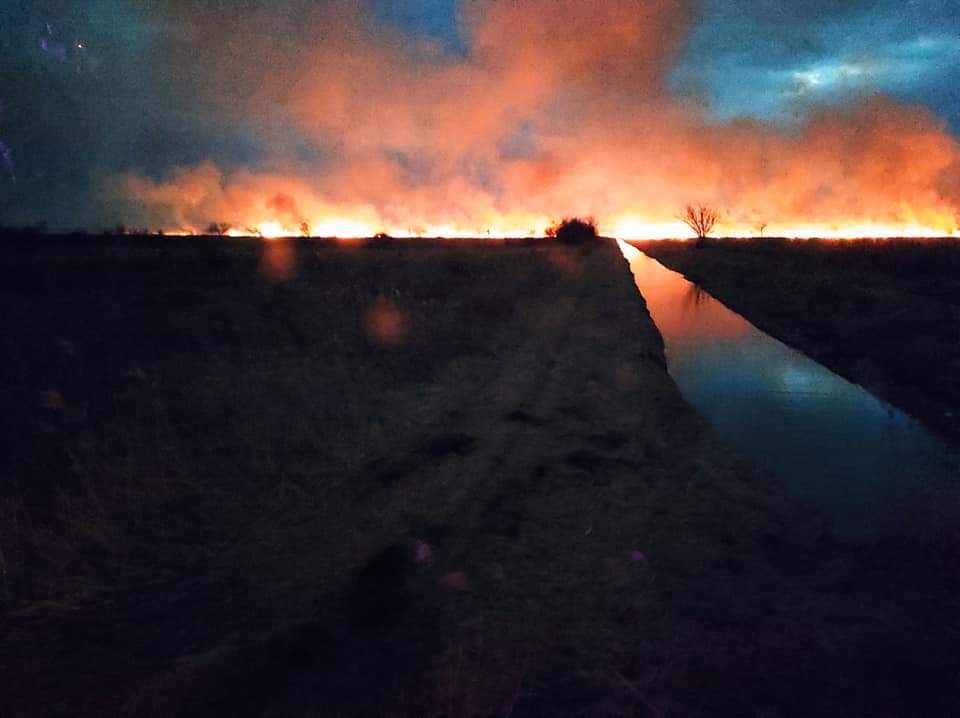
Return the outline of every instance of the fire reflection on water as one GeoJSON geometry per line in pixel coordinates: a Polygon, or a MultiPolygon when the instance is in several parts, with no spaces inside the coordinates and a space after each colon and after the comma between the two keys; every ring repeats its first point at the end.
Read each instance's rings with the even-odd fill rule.
{"type": "Polygon", "coordinates": [[[686,399],[709,421],[719,436],[742,454],[773,471],[791,493],[831,515],[836,533],[852,539],[875,535],[910,517],[909,508],[952,479],[951,459],[945,447],[913,419],[761,331],[701,289],[628,244],[618,242],[664,341],[668,370],[686,399]]]}

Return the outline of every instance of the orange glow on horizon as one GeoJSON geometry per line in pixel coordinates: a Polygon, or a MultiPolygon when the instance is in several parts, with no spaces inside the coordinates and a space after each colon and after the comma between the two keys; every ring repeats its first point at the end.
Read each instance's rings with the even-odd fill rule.
{"type": "MultiPolygon", "coordinates": [[[[312,3],[298,22],[324,30],[324,43],[291,44],[290,52],[276,52],[273,38],[260,34],[259,12],[273,15],[267,4],[254,3],[247,22],[225,30],[221,43],[196,34],[192,52],[173,59],[203,70],[213,110],[223,107],[228,129],[241,114],[251,136],[263,143],[262,158],[251,165],[223,166],[214,157],[168,168],[161,178],[133,170],[105,179],[105,195],[122,201],[130,226],[183,228],[204,234],[212,222],[232,224],[236,233],[258,236],[369,236],[382,232],[398,237],[541,237],[551,221],[567,216],[596,216],[603,234],[633,239],[690,238],[691,232],[676,218],[688,203],[703,203],[722,213],[714,236],[770,236],[839,238],[954,235],[960,218],[960,138],[931,109],[877,94],[800,107],[795,122],[752,118],[713,120],[707,106],[671,91],[671,72],[696,24],[695,2],[668,0],[649,3],[638,13],[636,0],[587,3],[576,0],[460,1],[468,52],[448,54],[439,46],[416,48],[370,32],[365,2],[312,3]],[[291,132],[279,132],[269,107],[281,108],[291,132]],[[298,155],[301,143],[323,161],[315,167],[298,155]]],[[[183,22],[185,33],[199,27],[183,22]]]]}
{"type": "MultiPolygon", "coordinates": [[[[857,221],[840,223],[766,224],[762,236],[802,239],[913,238],[955,237],[956,228],[952,220],[945,220],[935,225],[926,225],[919,223],[886,223],[857,221]]],[[[627,240],[682,239],[693,238],[692,232],[682,221],[668,222],[647,222],[637,217],[626,217],[617,221],[608,232],[609,236],[627,240]]],[[[712,236],[719,237],[760,237],[760,230],[755,226],[735,224],[719,224],[712,236]]]]}
{"type": "Polygon", "coordinates": [[[614,222],[610,228],[601,228],[604,233],[619,239],[632,240],[647,240],[669,238],[684,238],[690,236],[690,231],[683,222],[679,220],[664,222],[654,222],[646,221],[639,217],[631,216],[624,216],[614,222]]]}
{"type": "MultiPolygon", "coordinates": [[[[507,217],[488,226],[474,227],[449,224],[426,224],[420,227],[379,229],[379,225],[360,219],[328,218],[306,223],[310,236],[344,239],[368,238],[382,231],[396,238],[485,238],[498,239],[531,237],[543,238],[552,222],[542,218],[522,222],[507,217]]],[[[771,224],[765,227],[764,236],[802,239],[917,238],[956,237],[956,229],[925,225],[917,223],[891,224],[852,221],[847,223],[781,225],[771,224]]],[[[692,239],[692,234],[682,221],[647,221],[638,216],[622,216],[609,223],[601,223],[600,228],[601,235],[629,241],[668,239],[692,239]]],[[[264,239],[299,237],[303,235],[302,224],[292,225],[273,220],[264,220],[229,229],[225,234],[230,237],[260,237],[264,239]]],[[[758,237],[760,232],[756,227],[731,224],[718,226],[713,237],[758,237]]],[[[163,230],[166,236],[186,236],[207,234],[202,228],[177,227],[163,230]]]]}
{"type": "MultiPolygon", "coordinates": [[[[325,218],[291,224],[275,220],[265,220],[237,223],[225,232],[225,236],[234,238],[257,237],[268,239],[302,237],[306,229],[309,237],[347,239],[368,238],[380,233],[399,238],[442,238],[463,239],[482,238],[501,239],[527,237],[545,237],[547,228],[553,223],[544,217],[514,216],[506,215],[502,217],[492,217],[490,223],[482,223],[476,226],[447,223],[425,224],[402,228],[366,219],[352,219],[347,217],[325,218]]],[[[209,235],[210,231],[202,227],[180,227],[163,230],[165,234],[171,236],[209,235]]]]}
{"type": "Polygon", "coordinates": [[[262,222],[257,225],[256,228],[261,236],[267,239],[277,238],[287,236],[288,234],[287,230],[279,223],[275,222],[262,222]]]}

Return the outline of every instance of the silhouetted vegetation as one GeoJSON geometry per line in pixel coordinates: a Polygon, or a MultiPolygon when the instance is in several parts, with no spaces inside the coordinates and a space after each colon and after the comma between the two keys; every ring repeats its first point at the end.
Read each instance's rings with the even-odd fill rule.
{"type": "Polygon", "coordinates": [[[221,222],[213,222],[208,226],[207,231],[209,234],[222,237],[225,236],[232,227],[229,223],[221,222]]]}
{"type": "Polygon", "coordinates": [[[709,236],[716,224],[719,218],[719,212],[703,204],[687,205],[681,218],[684,223],[695,233],[699,244],[703,244],[709,236]]]}
{"type": "MultiPolygon", "coordinates": [[[[5,324],[0,343],[0,597],[1,715],[99,716],[488,715],[952,715],[959,658],[952,630],[959,573],[954,551],[944,563],[940,544],[900,541],[850,548],[824,537],[822,523],[720,447],[668,378],[662,344],[616,248],[598,241],[589,252],[547,241],[368,242],[369,251],[332,241],[10,235],[0,251],[0,292],[5,324]],[[277,261],[297,271],[275,273],[277,261]]],[[[940,279],[926,260],[910,270],[940,279]]]]}
{"type": "Polygon", "coordinates": [[[547,236],[565,244],[576,245],[587,244],[599,238],[596,221],[592,218],[565,218],[547,229],[547,236]]]}

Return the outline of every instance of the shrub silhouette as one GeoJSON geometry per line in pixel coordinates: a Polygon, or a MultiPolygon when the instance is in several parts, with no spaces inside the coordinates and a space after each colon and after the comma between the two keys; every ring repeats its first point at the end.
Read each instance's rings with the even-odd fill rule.
{"type": "Polygon", "coordinates": [[[596,221],[592,218],[565,218],[547,229],[547,236],[565,244],[585,244],[599,239],[596,221]]]}

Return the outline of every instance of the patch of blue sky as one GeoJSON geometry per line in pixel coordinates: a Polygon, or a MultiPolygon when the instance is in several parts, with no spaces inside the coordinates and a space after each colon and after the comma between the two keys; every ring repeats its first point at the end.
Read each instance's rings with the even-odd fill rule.
{"type": "Polygon", "coordinates": [[[377,19],[413,36],[425,37],[437,42],[449,52],[462,55],[466,49],[460,25],[457,0],[373,0],[373,8],[377,19]]]}
{"type": "Polygon", "coordinates": [[[928,106],[935,113],[950,122],[954,130],[960,129],[960,104],[956,88],[960,79],[960,34],[955,10],[939,0],[916,0],[909,2],[838,3],[822,0],[786,7],[779,3],[707,0],[685,53],[671,73],[671,83],[676,93],[699,100],[707,109],[709,118],[720,122],[740,117],[789,122],[801,119],[811,107],[846,101],[853,97],[881,93],[928,106]]]}

